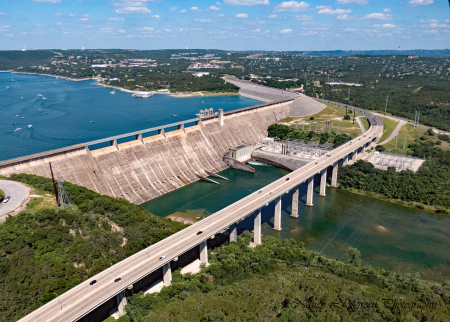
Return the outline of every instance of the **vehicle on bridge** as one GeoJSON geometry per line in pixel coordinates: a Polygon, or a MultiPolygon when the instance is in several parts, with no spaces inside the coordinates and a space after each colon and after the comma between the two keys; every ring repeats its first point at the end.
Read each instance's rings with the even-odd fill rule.
{"type": "Polygon", "coordinates": [[[95,280],[94,280],[90,282],[90,285],[93,285],[98,282],[95,280]]]}

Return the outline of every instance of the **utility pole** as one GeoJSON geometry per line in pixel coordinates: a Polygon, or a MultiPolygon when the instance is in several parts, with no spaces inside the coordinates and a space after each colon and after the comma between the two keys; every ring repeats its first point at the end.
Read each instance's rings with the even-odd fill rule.
{"type": "Polygon", "coordinates": [[[388,98],[388,94],[386,98],[385,112],[385,116],[386,116],[387,106],[388,98]]]}
{"type": "Polygon", "coordinates": [[[348,101],[350,98],[350,87],[349,89],[348,96],[348,101]]]}
{"type": "Polygon", "coordinates": [[[405,137],[403,149],[404,151],[406,147],[406,141],[407,133],[405,133],[405,137]]]}
{"type": "Polygon", "coordinates": [[[398,137],[399,133],[397,133],[395,145],[395,149],[397,146],[398,137]]]}
{"type": "Polygon", "coordinates": [[[354,125],[355,121],[355,116],[356,112],[354,109],[353,123],[354,125]]]}

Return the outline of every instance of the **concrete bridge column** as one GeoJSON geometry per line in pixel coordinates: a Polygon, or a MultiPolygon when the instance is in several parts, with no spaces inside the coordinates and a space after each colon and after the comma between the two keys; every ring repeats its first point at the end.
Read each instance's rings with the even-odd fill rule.
{"type": "Polygon", "coordinates": [[[307,196],[306,205],[309,206],[313,206],[313,201],[314,183],[314,175],[307,180],[307,196]]]}
{"type": "Polygon", "coordinates": [[[258,245],[262,244],[261,239],[261,209],[259,209],[257,213],[254,213],[254,234],[253,243],[258,245]]]}
{"type": "Polygon", "coordinates": [[[218,112],[218,118],[220,126],[223,126],[224,124],[224,118],[223,109],[219,109],[218,112]]]}
{"type": "Polygon", "coordinates": [[[178,129],[183,131],[184,133],[185,131],[184,123],[183,123],[178,125],[178,129]]]}
{"type": "Polygon", "coordinates": [[[170,285],[171,283],[172,278],[171,267],[170,262],[163,266],[163,283],[166,285],[170,285]]]}
{"type": "Polygon", "coordinates": [[[333,187],[337,187],[337,182],[338,166],[338,162],[335,162],[333,165],[332,175],[331,186],[333,187]]]}
{"type": "Polygon", "coordinates": [[[299,187],[298,185],[295,189],[294,187],[294,191],[292,199],[292,206],[291,217],[296,218],[298,218],[299,217],[298,212],[299,192],[299,187]]]}
{"type": "Polygon", "coordinates": [[[274,226],[274,230],[280,231],[282,230],[281,225],[281,196],[279,196],[279,197],[275,199],[275,207],[274,226]]]}
{"type": "Polygon", "coordinates": [[[114,139],[110,141],[111,146],[113,146],[118,150],[119,150],[118,146],[117,139],[114,139]]]}
{"type": "Polygon", "coordinates": [[[207,241],[205,240],[199,245],[200,249],[200,261],[208,264],[208,258],[207,245],[207,241]]]}
{"type": "Polygon", "coordinates": [[[326,180],[327,170],[326,168],[321,171],[320,192],[319,195],[322,196],[326,196],[326,180]]]}
{"type": "Polygon", "coordinates": [[[122,316],[126,314],[125,307],[127,304],[127,302],[125,290],[116,295],[116,299],[117,297],[118,312],[117,312],[119,316],[122,316]]]}
{"type": "Polygon", "coordinates": [[[343,166],[346,166],[348,162],[348,155],[346,155],[343,159],[343,166]]]}
{"type": "Polygon", "coordinates": [[[352,160],[355,161],[356,161],[357,157],[357,152],[358,154],[357,150],[355,150],[352,155],[352,160]]]}
{"type": "Polygon", "coordinates": [[[237,227],[236,223],[235,223],[231,225],[230,228],[229,242],[237,242],[237,227]]]}

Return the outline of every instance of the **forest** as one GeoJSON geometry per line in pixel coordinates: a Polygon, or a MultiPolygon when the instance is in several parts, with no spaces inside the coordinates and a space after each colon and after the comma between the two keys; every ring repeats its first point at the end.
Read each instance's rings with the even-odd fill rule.
{"type": "Polygon", "coordinates": [[[334,132],[328,133],[329,132],[320,133],[316,133],[313,131],[306,132],[308,131],[297,130],[287,125],[277,124],[271,124],[268,129],[268,137],[277,137],[281,140],[285,140],[290,138],[294,138],[300,140],[316,141],[322,144],[327,143],[327,142],[332,144],[333,148],[336,148],[341,145],[352,139],[351,137],[344,133],[338,134],[334,132]]]}
{"type": "Polygon", "coordinates": [[[445,214],[450,206],[450,151],[444,151],[431,142],[427,141],[416,140],[414,143],[409,145],[413,155],[422,158],[426,158],[426,160],[416,173],[410,170],[404,170],[396,173],[395,168],[388,168],[387,171],[376,169],[371,163],[359,160],[355,164],[345,166],[338,171],[338,181],[342,187],[378,193],[390,199],[397,199],[409,202],[416,202],[436,207],[436,212],[445,214]]]}
{"type": "MultiPolygon", "coordinates": [[[[146,244],[151,245],[186,227],[184,224],[153,215],[140,206],[132,204],[123,199],[115,199],[66,182],[64,187],[73,209],[42,209],[31,215],[25,210],[16,216],[8,217],[0,227],[0,322],[15,321],[83,281],[131,255],[145,248],[146,244]]],[[[42,193],[52,193],[53,189],[51,179],[26,174],[12,175],[9,179],[28,184],[42,193]]]]}
{"type": "MultiPolygon", "coordinates": [[[[429,286],[419,279],[419,274],[401,274],[361,265],[360,252],[354,248],[348,248],[344,262],[328,258],[315,251],[306,250],[303,244],[291,239],[282,239],[271,237],[263,238],[261,245],[254,248],[248,247],[252,237],[250,232],[244,231],[238,238],[238,242],[227,243],[208,252],[210,265],[197,274],[181,274],[179,270],[173,272],[172,285],[163,288],[159,293],[148,294],[144,296],[142,292],[128,296],[126,310],[128,314],[121,317],[117,322],[184,321],[382,321],[447,321],[450,307],[450,280],[442,285],[429,286]],[[393,304],[398,302],[407,303],[406,307],[393,304]]],[[[114,321],[110,318],[104,322],[114,321]]]]}

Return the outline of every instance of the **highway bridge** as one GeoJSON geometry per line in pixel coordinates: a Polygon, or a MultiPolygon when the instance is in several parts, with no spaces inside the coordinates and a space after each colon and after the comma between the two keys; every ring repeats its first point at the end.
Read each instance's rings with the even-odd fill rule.
{"type": "Polygon", "coordinates": [[[383,124],[380,118],[370,112],[354,107],[348,107],[366,115],[370,123],[370,129],[365,133],[295,171],[204,219],[165,239],[133,255],[71,289],[18,321],[42,322],[46,321],[57,322],[77,321],[91,312],[113,297],[117,297],[119,314],[123,314],[126,300],[124,291],[143,278],[159,269],[163,268],[163,280],[167,286],[171,281],[171,261],[178,260],[178,256],[196,247],[200,247],[200,260],[208,263],[207,246],[207,240],[226,229],[230,229],[230,242],[237,239],[236,223],[251,215],[254,219],[254,244],[261,244],[261,208],[267,206],[271,202],[275,200],[274,229],[281,230],[281,196],[289,191],[294,190],[292,205],[292,217],[298,217],[298,205],[299,199],[298,188],[300,184],[307,182],[307,206],[313,206],[314,175],[320,174],[320,195],[324,196],[326,192],[326,182],[327,168],[332,166],[332,187],[337,185],[337,173],[339,163],[346,165],[348,158],[354,158],[359,151],[363,150],[383,133],[383,124]],[[89,284],[94,280],[98,281],[94,285],[89,284]],[[122,280],[115,282],[118,277],[122,280]]]}

